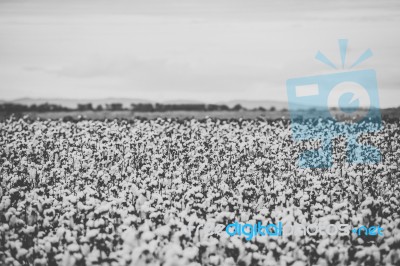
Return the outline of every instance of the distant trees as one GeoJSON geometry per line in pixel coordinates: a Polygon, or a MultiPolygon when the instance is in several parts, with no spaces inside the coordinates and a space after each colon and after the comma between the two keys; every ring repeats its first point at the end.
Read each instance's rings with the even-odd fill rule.
{"type": "Polygon", "coordinates": [[[207,106],[207,110],[210,111],[229,111],[229,107],[226,105],[209,104],[208,104],[207,106]]]}
{"type": "Polygon", "coordinates": [[[245,109],[239,104],[237,104],[231,109],[235,111],[239,111],[243,109],[245,109]]]}
{"type": "MultiPolygon", "coordinates": [[[[60,105],[45,103],[38,105],[34,104],[30,106],[21,104],[7,103],[2,103],[0,106],[0,112],[46,112],[69,111],[78,111],[82,112],[87,111],[104,111],[102,110],[114,111],[129,110],[128,108],[124,108],[123,103],[111,103],[104,106],[100,104],[94,107],[92,103],[81,103],[77,104],[76,108],[72,108],[64,107],[60,105]]],[[[237,111],[248,110],[240,104],[230,107],[226,105],[212,104],[170,104],[154,103],[156,104],[148,103],[132,103],[130,107],[131,112],[159,112],[182,111],[237,111]]],[[[258,111],[267,111],[267,109],[263,107],[257,107],[249,110],[258,111]]],[[[270,112],[276,111],[276,108],[272,106],[269,110],[270,112]]]]}
{"type": "Polygon", "coordinates": [[[148,103],[132,103],[131,106],[131,110],[135,112],[157,112],[180,111],[231,111],[244,110],[243,106],[237,105],[231,109],[227,105],[207,104],[164,104],[158,103],[154,104],[148,103]]]}
{"type": "Polygon", "coordinates": [[[132,104],[131,105],[131,109],[132,111],[143,112],[153,112],[154,110],[154,106],[150,103],[134,103],[132,104]]]}
{"type": "Polygon", "coordinates": [[[84,104],[78,104],[77,107],[78,111],[82,111],[93,110],[92,104],[91,103],[88,103],[84,104]]]}
{"type": "Polygon", "coordinates": [[[21,104],[7,103],[2,103],[4,104],[0,104],[0,111],[3,112],[31,112],[29,111],[38,112],[50,112],[65,111],[69,111],[72,109],[59,105],[46,103],[40,104],[38,105],[34,104],[30,106],[21,104]]]}
{"type": "MultiPolygon", "coordinates": [[[[2,105],[1,103],[0,109],[1,111],[18,112],[25,111],[29,111],[29,106],[18,104],[7,103],[3,103],[2,105]]],[[[33,107],[36,108],[36,107],[37,106],[33,107]]]]}
{"type": "Polygon", "coordinates": [[[161,111],[159,112],[168,111],[206,111],[206,105],[204,104],[162,104],[156,103],[155,108],[156,111],[161,111]]]}
{"type": "Polygon", "coordinates": [[[112,103],[110,104],[106,104],[106,109],[112,111],[118,111],[123,110],[123,105],[120,103],[112,103]]]}

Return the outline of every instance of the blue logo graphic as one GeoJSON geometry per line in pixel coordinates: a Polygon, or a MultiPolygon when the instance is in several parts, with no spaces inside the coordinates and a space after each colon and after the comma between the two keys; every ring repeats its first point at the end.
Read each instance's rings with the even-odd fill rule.
{"type": "MultiPolygon", "coordinates": [[[[361,134],[379,131],[381,127],[381,117],[379,105],[378,89],[375,70],[370,69],[365,70],[351,70],[322,75],[297,78],[287,80],[287,89],[289,108],[291,118],[293,139],[297,141],[319,141],[320,148],[313,150],[306,150],[300,155],[299,166],[305,168],[325,168],[333,166],[332,155],[332,139],[343,135],[347,140],[347,148],[346,155],[348,163],[357,164],[379,163],[381,156],[380,151],[372,146],[359,143],[358,139],[361,134]]],[[[339,40],[339,45],[343,70],[345,67],[345,63],[347,47],[347,40],[339,40]]],[[[350,70],[372,56],[372,52],[369,48],[350,66],[350,70]]],[[[339,68],[320,52],[317,52],[316,59],[337,70],[339,68]]]]}

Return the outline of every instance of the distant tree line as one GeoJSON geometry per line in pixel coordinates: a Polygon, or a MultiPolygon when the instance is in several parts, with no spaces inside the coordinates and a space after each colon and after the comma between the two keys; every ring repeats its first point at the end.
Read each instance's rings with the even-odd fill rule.
{"type": "MultiPolygon", "coordinates": [[[[11,103],[0,103],[0,112],[48,112],[71,111],[101,111],[105,110],[110,111],[115,111],[130,110],[134,112],[158,112],[181,111],[232,111],[249,110],[238,104],[232,107],[226,105],[210,104],[166,104],[154,103],[156,104],[148,103],[132,103],[130,108],[124,108],[123,103],[113,103],[102,105],[93,106],[92,103],[87,103],[77,104],[77,108],[70,108],[55,104],[44,103],[40,104],[27,105],[11,103]]],[[[250,110],[256,111],[266,111],[266,109],[262,107],[258,107],[250,110]]],[[[269,111],[275,111],[276,107],[271,107],[269,111]]]]}
{"type": "MultiPolygon", "coordinates": [[[[137,104],[131,104],[131,109],[132,111],[141,112],[152,112],[159,111],[157,112],[174,111],[229,111],[230,109],[229,107],[225,105],[207,104],[163,104],[157,103],[153,105],[153,104],[148,103],[146,104],[141,103],[137,104]]],[[[241,109],[243,108],[239,106],[237,106],[241,109]]]]}
{"type": "Polygon", "coordinates": [[[3,103],[1,104],[0,105],[0,111],[7,112],[49,112],[66,111],[70,111],[71,109],[60,105],[54,104],[45,103],[36,105],[37,104],[29,105],[31,106],[21,104],[7,103],[3,103]]]}

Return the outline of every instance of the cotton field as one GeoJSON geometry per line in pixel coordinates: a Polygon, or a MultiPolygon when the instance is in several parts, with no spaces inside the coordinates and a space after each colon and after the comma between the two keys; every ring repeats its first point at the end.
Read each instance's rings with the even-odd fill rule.
{"type": "Polygon", "coordinates": [[[399,171],[400,149],[400,123],[396,121],[384,122],[382,131],[364,136],[360,141],[372,144],[380,149],[382,156],[381,164],[371,165],[352,165],[345,163],[345,138],[336,139],[333,147],[334,167],[326,169],[303,169],[296,166],[300,151],[316,146],[317,142],[293,142],[289,122],[282,120],[273,121],[255,120],[176,120],[172,119],[100,121],[85,120],[77,122],[16,120],[11,119],[0,124],[0,265],[161,265],[166,266],[233,265],[400,265],[400,175],[399,171]],[[361,225],[380,225],[384,230],[384,236],[340,236],[302,235],[283,237],[257,237],[248,242],[241,236],[230,237],[225,232],[209,231],[209,226],[226,225],[235,221],[246,222],[320,223],[345,223],[355,227],[361,225]]]}

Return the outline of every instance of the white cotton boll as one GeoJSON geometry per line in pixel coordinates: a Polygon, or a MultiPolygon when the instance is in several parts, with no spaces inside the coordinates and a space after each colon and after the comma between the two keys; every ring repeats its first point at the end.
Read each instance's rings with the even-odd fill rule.
{"type": "Polygon", "coordinates": [[[360,251],[356,252],[355,257],[359,260],[360,260],[366,256],[368,251],[370,250],[362,249],[364,250],[358,250],[360,251]]]}
{"type": "Polygon", "coordinates": [[[80,200],[77,204],[77,209],[81,211],[87,211],[91,209],[93,207],[89,206],[84,205],[80,200]]]}
{"type": "Polygon", "coordinates": [[[81,253],[74,253],[73,255],[76,260],[78,261],[82,260],[83,256],[81,253]]]}
{"type": "Polygon", "coordinates": [[[82,243],[84,244],[81,244],[81,251],[83,256],[87,256],[90,252],[90,245],[86,243],[82,243]]]}
{"type": "MultiPolygon", "coordinates": [[[[150,211],[150,213],[149,218],[152,219],[157,218],[158,217],[160,213],[158,212],[150,211]]],[[[152,207],[151,209],[153,209],[152,207]]]]}
{"type": "Polygon", "coordinates": [[[153,180],[149,183],[149,187],[150,186],[156,187],[158,185],[158,181],[157,180],[153,180]]]}
{"type": "Polygon", "coordinates": [[[55,260],[57,261],[59,265],[62,265],[62,261],[64,257],[64,253],[59,253],[55,255],[55,260]]]}
{"type": "Polygon", "coordinates": [[[91,240],[96,237],[99,233],[99,230],[97,229],[90,229],[92,230],[88,230],[86,234],[86,237],[90,240],[91,240]]]}
{"type": "Polygon", "coordinates": [[[376,263],[380,261],[380,252],[377,246],[374,245],[370,247],[370,252],[374,259],[374,260],[376,263]]]}
{"type": "Polygon", "coordinates": [[[329,244],[329,238],[324,238],[326,239],[322,239],[319,243],[318,248],[317,246],[317,251],[318,255],[323,256],[321,255],[325,254],[326,248],[329,244]]]}
{"type": "Polygon", "coordinates": [[[87,255],[86,259],[89,263],[87,264],[92,265],[98,264],[96,263],[102,254],[103,256],[105,255],[100,253],[102,252],[97,249],[97,248],[95,248],[87,255]]]}
{"type": "Polygon", "coordinates": [[[397,250],[390,250],[390,251],[386,256],[384,259],[384,262],[388,265],[399,265],[400,263],[400,252],[397,248],[397,250]]]}
{"type": "MultiPolygon", "coordinates": [[[[267,217],[265,216],[270,215],[270,213],[268,209],[264,208],[262,208],[261,210],[260,208],[259,214],[263,216],[263,217],[267,217]]],[[[272,214],[271,215],[272,217],[272,214]]]]}
{"type": "Polygon", "coordinates": [[[72,195],[69,195],[71,196],[67,196],[69,197],[67,198],[69,202],[73,203],[71,204],[76,204],[78,200],[76,196],[72,195]]]}
{"type": "Polygon", "coordinates": [[[33,234],[35,231],[35,226],[27,226],[26,228],[22,229],[23,232],[28,235],[33,234]]]}
{"type": "Polygon", "coordinates": [[[199,253],[199,249],[196,247],[189,247],[183,250],[183,256],[188,259],[192,260],[195,259],[195,258],[198,254],[199,253]]]}
{"type": "Polygon", "coordinates": [[[159,241],[156,239],[154,239],[150,241],[147,245],[147,247],[150,253],[154,253],[158,252],[159,246],[159,241]]]}
{"type": "Polygon", "coordinates": [[[108,203],[104,204],[100,206],[97,209],[96,207],[95,213],[98,214],[103,214],[109,212],[111,208],[110,204],[106,204],[108,203]]]}
{"type": "Polygon", "coordinates": [[[24,259],[27,254],[28,254],[28,250],[24,248],[20,247],[16,249],[17,251],[16,257],[19,261],[20,260],[24,259]]]}
{"type": "Polygon", "coordinates": [[[62,261],[61,265],[64,266],[74,266],[76,264],[76,260],[74,256],[73,256],[68,252],[67,251],[63,254],[62,261]]]}
{"type": "Polygon", "coordinates": [[[306,266],[307,264],[305,262],[301,261],[296,261],[291,265],[294,266],[306,266]]]}
{"type": "Polygon", "coordinates": [[[150,231],[145,231],[147,232],[143,232],[142,236],[140,237],[144,240],[148,242],[154,238],[155,236],[155,234],[154,233],[150,231]]]}
{"type": "Polygon", "coordinates": [[[373,212],[369,209],[363,209],[365,210],[361,210],[362,217],[364,218],[369,217],[371,217],[372,213],[373,212]]]}
{"type": "Polygon", "coordinates": [[[309,201],[310,198],[308,194],[304,194],[302,197],[302,200],[305,201],[309,201]]]}
{"type": "Polygon", "coordinates": [[[52,246],[50,242],[48,241],[46,241],[44,245],[45,250],[47,253],[51,253],[50,252],[52,248],[52,246]]]}
{"type": "Polygon", "coordinates": [[[334,203],[333,206],[333,211],[336,211],[341,210],[346,208],[348,203],[349,202],[345,201],[341,203],[334,203]]]}
{"type": "Polygon", "coordinates": [[[132,250],[132,253],[129,258],[126,259],[126,261],[131,261],[130,266],[145,266],[145,264],[143,260],[143,256],[142,258],[141,257],[146,249],[146,247],[142,246],[144,247],[137,247],[132,250]]]}
{"type": "Polygon", "coordinates": [[[94,221],[94,227],[97,228],[104,227],[105,223],[105,220],[102,218],[99,219],[94,221]]]}
{"type": "Polygon", "coordinates": [[[236,264],[233,258],[231,257],[227,257],[229,258],[225,258],[225,259],[221,265],[222,266],[236,266],[236,264]]]}
{"type": "Polygon", "coordinates": [[[104,174],[103,170],[100,170],[97,174],[97,178],[102,178],[104,174]]]}
{"type": "Polygon", "coordinates": [[[360,207],[365,208],[367,208],[373,205],[374,199],[370,197],[369,197],[363,201],[360,207]]]}
{"type": "Polygon", "coordinates": [[[331,214],[332,215],[326,215],[326,216],[321,218],[320,220],[322,221],[326,221],[327,223],[328,224],[333,222],[333,224],[334,224],[340,220],[340,216],[339,215],[335,215],[331,214]]]}
{"type": "Polygon", "coordinates": [[[8,224],[6,223],[5,223],[1,226],[0,227],[0,232],[6,232],[10,229],[8,224]]]}
{"type": "Polygon", "coordinates": [[[33,264],[36,266],[36,265],[39,266],[46,266],[48,264],[46,258],[37,258],[35,259],[33,264]]]}
{"type": "Polygon", "coordinates": [[[165,253],[165,257],[168,258],[175,257],[177,255],[182,255],[182,249],[180,245],[176,243],[171,242],[164,247],[165,253]]]}
{"type": "Polygon", "coordinates": [[[140,196],[141,194],[138,187],[134,184],[132,184],[131,189],[133,195],[136,196],[140,196]]]}
{"type": "Polygon", "coordinates": [[[273,241],[269,242],[268,247],[269,245],[269,249],[274,250],[276,250],[278,247],[277,243],[275,241],[271,242],[273,241]]]}
{"type": "Polygon", "coordinates": [[[164,265],[167,266],[187,266],[187,261],[185,259],[177,257],[178,256],[175,256],[171,257],[166,257],[166,260],[164,265]]]}
{"type": "Polygon", "coordinates": [[[361,224],[362,224],[363,217],[362,216],[358,214],[358,215],[352,217],[351,220],[353,226],[357,226],[361,224]]]}
{"type": "Polygon", "coordinates": [[[3,212],[9,208],[11,204],[11,201],[9,196],[4,196],[2,199],[0,206],[0,211],[4,211],[3,212]]]}
{"type": "Polygon", "coordinates": [[[390,200],[390,202],[396,206],[400,205],[399,204],[399,202],[395,197],[391,197],[390,200]]]}
{"type": "Polygon", "coordinates": [[[68,245],[67,250],[68,248],[68,251],[72,253],[80,251],[80,246],[77,244],[76,243],[68,245]]]}
{"type": "Polygon", "coordinates": [[[142,206],[141,205],[140,210],[144,213],[149,213],[151,208],[150,205],[151,204],[147,201],[145,202],[144,202],[142,206]]]}
{"type": "Polygon", "coordinates": [[[209,257],[209,261],[211,265],[220,265],[221,263],[221,259],[220,257],[216,255],[213,255],[209,257]]]}
{"type": "Polygon", "coordinates": [[[126,171],[128,172],[126,173],[130,173],[128,174],[133,173],[134,169],[130,166],[128,166],[126,171]]]}
{"type": "Polygon", "coordinates": [[[356,181],[356,185],[357,187],[362,188],[363,186],[362,185],[362,181],[360,176],[358,175],[357,174],[356,181]]]}
{"type": "Polygon", "coordinates": [[[328,261],[332,262],[335,256],[337,255],[338,251],[336,247],[330,247],[326,250],[325,255],[328,260],[328,261]]]}
{"type": "Polygon", "coordinates": [[[58,238],[59,239],[64,237],[66,231],[65,228],[61,227],[60,226],[57,230],[56,234],[58,238]]]}
{"type": "Polygon", "coordinates": [[[129,216],[125,218],[123,223],[126,225],[130,225],[129,226],[137,222],[138,217],[134,215],[129,215],[129,216]]]}
{"type": "Polygon", "coordinates": [[[58,242],[59,242],[59,237],[53,233],[53,235],[47,237],[46,239],[48,243],[55,244],[58,242]]]}
{"type": "Polygon", "coordinates": [[[91,228],[95,227],[94,220],[90,219],[86,222],[86,226],[90,228],[91,228]]]}
{"type": "Polygon", "coordinates": [[[76,237],[75,236],[75,232],[73,232],[67,229],[66,231],[65,238],[68,243],[71,243],[75,242],[76,237]]]}
{"type": "Polygon", "coordinates": [[[129,245],[127,246],[134,247],[136,244],[136,239],[137,231],[133,228],[128,228],[128,229],[124,231],[124,232],[121,236],[121,237],[124,241],[124,244],[129,245]]]}

